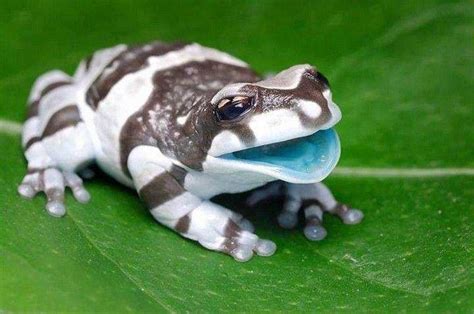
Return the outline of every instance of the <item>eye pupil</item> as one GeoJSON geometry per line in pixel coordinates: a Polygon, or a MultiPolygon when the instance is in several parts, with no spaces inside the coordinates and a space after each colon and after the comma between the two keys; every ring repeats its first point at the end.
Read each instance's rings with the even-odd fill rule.
{"type": "Polygon", "coordinates": [[[240,97],[229,98],[221,100],[216,108],[215,112],[219,121],[230,121],[239,118],[248,112],[251,108],[253,104],[252,98],[248,97],[242,97],[238,96],[240,97]]]}

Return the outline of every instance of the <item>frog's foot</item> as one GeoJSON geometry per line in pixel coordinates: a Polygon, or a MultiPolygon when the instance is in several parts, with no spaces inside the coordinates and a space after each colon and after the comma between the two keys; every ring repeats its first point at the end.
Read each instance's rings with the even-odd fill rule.
{"type": "Polygon", "coordinates": [[[298,222],[298,213],[300,210],[304,210],[305,221],[304,234],[309,240],[316,241],[322,240],[326,237],[327,233],[326,229],[322,225],[324,212],[327,212],[336,215],[346,224],[359,224],[363,218],[363,214],[360,210],[351,208],[344,204],[337,203],[336,206],[329,209],[323,205],[320,201],[315,199],[299,200],[290,199],[285,202],[284,208],[278,217],[278,221],[281,227],[288,229],[294,228],[298,222]]]}
{"type": "Polygon", "coordinates": [[[235,260],[243,262],[247,261],[255,254],[262,256],[272,256],[276,249],[275,243],[269,240],[261,239],[254,233],[244,230],[231,220],[229,220],[223,232],[219,233],[215,240],[219,243],[219,250],[232,256],[235,260]]]}
{"type": "Polygon", "coordinates": [[[35,169],[29,170],[27,175],[24,178],[18,189],[19,194],[25,198],[31,199],[39,192],[44,192],[47,197],[46,211],[53,216],[58,217],[64,216],[66,212],[64,202],[64,193],[65,187],[70,187],[76,200],[82,203],[89,202],[90,196],[83,186],[82,179],[74,173],[62,171],[56,168],[48,168],[46,169],[35,169]]]}
{"type": "Polygon", "coordinates": [[[322,226],[323,216],[325,212],[336,215],[346,224],[358,224],[363,218],[363,214],[360,210],[351,208],[344,204],[337,202],[328,188],[323,183],[307,184],[292,184],[279,182],[275,182],[255,191],[247,198],[246,204],[252,207],[261,202],[270,199],[280,196],[284,196],[285,198],[283,209],[278,217],[278,222],[281,227],[288,229],[294,228],[298,223],[298,214],[300,210],[304,210],[305,222],[304,234],[309,240],[318,241],[324,239],[327,234],[326,229],[322,226]]]}
{"type": "Polygon", "coordinates": [[[258,236],[251,231],[253,227],[250,222],[238,214],[216,204],[208,202],[205,202],[178,221],[186,221],[186,228],[182,228],[183,223],[178,222],[175,227],[176,230],[186,237],[196,240],[203,246],[209,249],[226,253],[230,255],[237,261],[248,261],[255,254],[262,256],[270,256],[276,251],[276,245],[272,241],[259,238],[258,236]]]}

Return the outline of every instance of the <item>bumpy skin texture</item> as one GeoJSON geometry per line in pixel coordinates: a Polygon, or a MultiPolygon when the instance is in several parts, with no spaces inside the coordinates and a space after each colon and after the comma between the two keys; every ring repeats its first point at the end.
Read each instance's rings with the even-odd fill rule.
{"type": "Polygon", "coordinates": [[[332,101],[328,81],[310,65],[297,65],[263,80],[242,61],[222,52],[195,44],[154,42],[139,46],[121,45],[99,51],[82,61],[73,77],[57,70],[51,71],[39,77],[32,88],[29,100],[28,118],[24,125],[22,141],[28,163],[28,172],[18,190],[23,197],[32,198],[38,192],[45,191],[48,201],[45,209],[53,216],[65,215],[64,188],[70,186],[77,201],[87,202],[90,197],[77,173],[86,173],[88,165],[95,163],[118,181],[136,189],[155,219],[187,238],[197,241],[208,249],[224,252],[243,262],[256,255],[271,256],[276,248],[274,242],[257,237],[251,223],[238,214],[208,200],[217,194],[241,192],[264,186],[251,194],[247,202],[250,207],[272,197],[284,197],[283,210],[278,219],[283,228],[296,227],[298,210],[303,209],[306,217],[305,236],[311,240],[320,240],[327,235],[322,225],[323,211],[338,215],[347,224],[359,223],[362,213],[337,202],[327,188],[318,181],[285,176],[285,183],[273,166],[232,160],[223,157],[254,147],[264,147],[311,135],[320,130],[330,128],[340,119],[340,111],[332,101]]]}

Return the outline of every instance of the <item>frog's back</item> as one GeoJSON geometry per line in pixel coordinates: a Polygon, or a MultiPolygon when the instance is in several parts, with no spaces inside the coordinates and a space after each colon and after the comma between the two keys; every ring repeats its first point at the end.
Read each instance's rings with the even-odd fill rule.
{"type": "Polygon", "coordinates": [[[81,62],[73,78],[84,88],[85,99],[88,106],[95,110],[97,109],[102,100],[104,100],[113,87],[123,78],[128,74],[132,74],[149,66],[148,59],[153,56],[160,56],[172,51],[177,51],[186,45],[182,43],[170,43],[155,42],[144,45],[131,46],[123,45],[118,45],[113,47],[100,50],[96,52],[81,62]]]}
{"type": "MultiPolygon", "coordinates": [[[[124,168],[127,157],[123,155],[123,140],[121,134],[132,117],[140,119],[140,111],[152,112],[155,118],[159,118],[165,123],[175,123],[177,116],[184,116],[193,105],[192,99],[203,93],[211,93],[236,80],[249,81],[256,80],[257,76],[248,68],[246,63],[220,51],[195,44],[154,42],[138,46],[129,46],[121,45],[99,51],[81,63],[74,77],[80,89],[79,97],[84,118],[91,132],[96,149],[96,158],[99,164],[115,177],[124,183],[128,180],[124,168]]],[[[146,137],[137,141],[147,142],[146,137]]],[[[162,123],[155,119],[156,125],[162,123]]],[[[135,141],[139,135],[135,134],[135,141]]]]}

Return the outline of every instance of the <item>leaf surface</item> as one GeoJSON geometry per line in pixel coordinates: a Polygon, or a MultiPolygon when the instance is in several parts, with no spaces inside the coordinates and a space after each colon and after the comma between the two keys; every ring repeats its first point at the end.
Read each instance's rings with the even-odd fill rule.
{"type": "Polygon", "coordinates": [[[43,196],[27,202],[17,196],[16,188],[26,171],[18,136],[7,121],[22,121],[29,88],[36,75],[55,67],[72,72],[81,58],[99,48],[122,42],[140,42],[154,39],[195,41],[227,51],[247,61],[262,73],[276,71],[297,63],[313,63],[330,79],[336,101],[342,109],[344,118],[338,127],[343,146],[341,167],[386,168],[465,168],[474,167],[474,107],[474,54],[474,7],[471,2],[426,1],[422,3],[393,1],[380,4],[361,2],[349,6],[343,1],[309,2],[182,2],[178,5],[165,1],[66,2],[48,1],[34,2],[8,1],[0,4],[0,162],[0,311],[97,311],[116,312],[197,311],[301,311],[473,312],[474,306],[474,257],[473,253],[474,181],[472,176],[436,177],[392,177],[337,175],[326,181],[339,199],[365,211],[366,219],[358,226],[345,226],[333,217],[324,217],[329,236],[320,243],[307,242],[300,230],[282,231],[275,223],[280,204],[273,202],[253,211],[242,208],[243,195],[218,197],[217,201],[235,210],[242,210],[256,224],[258,235],[274,240],[279,248],[271,258],[256,257],[247,263],[237,263],[227,256],[208,251],[157,224],[147,212],[134,192],[101,175],[86,184],[92,196],[90,204],[80,205],[67,196],[68,215],[57,220],[45,214],[43,196]]]}

